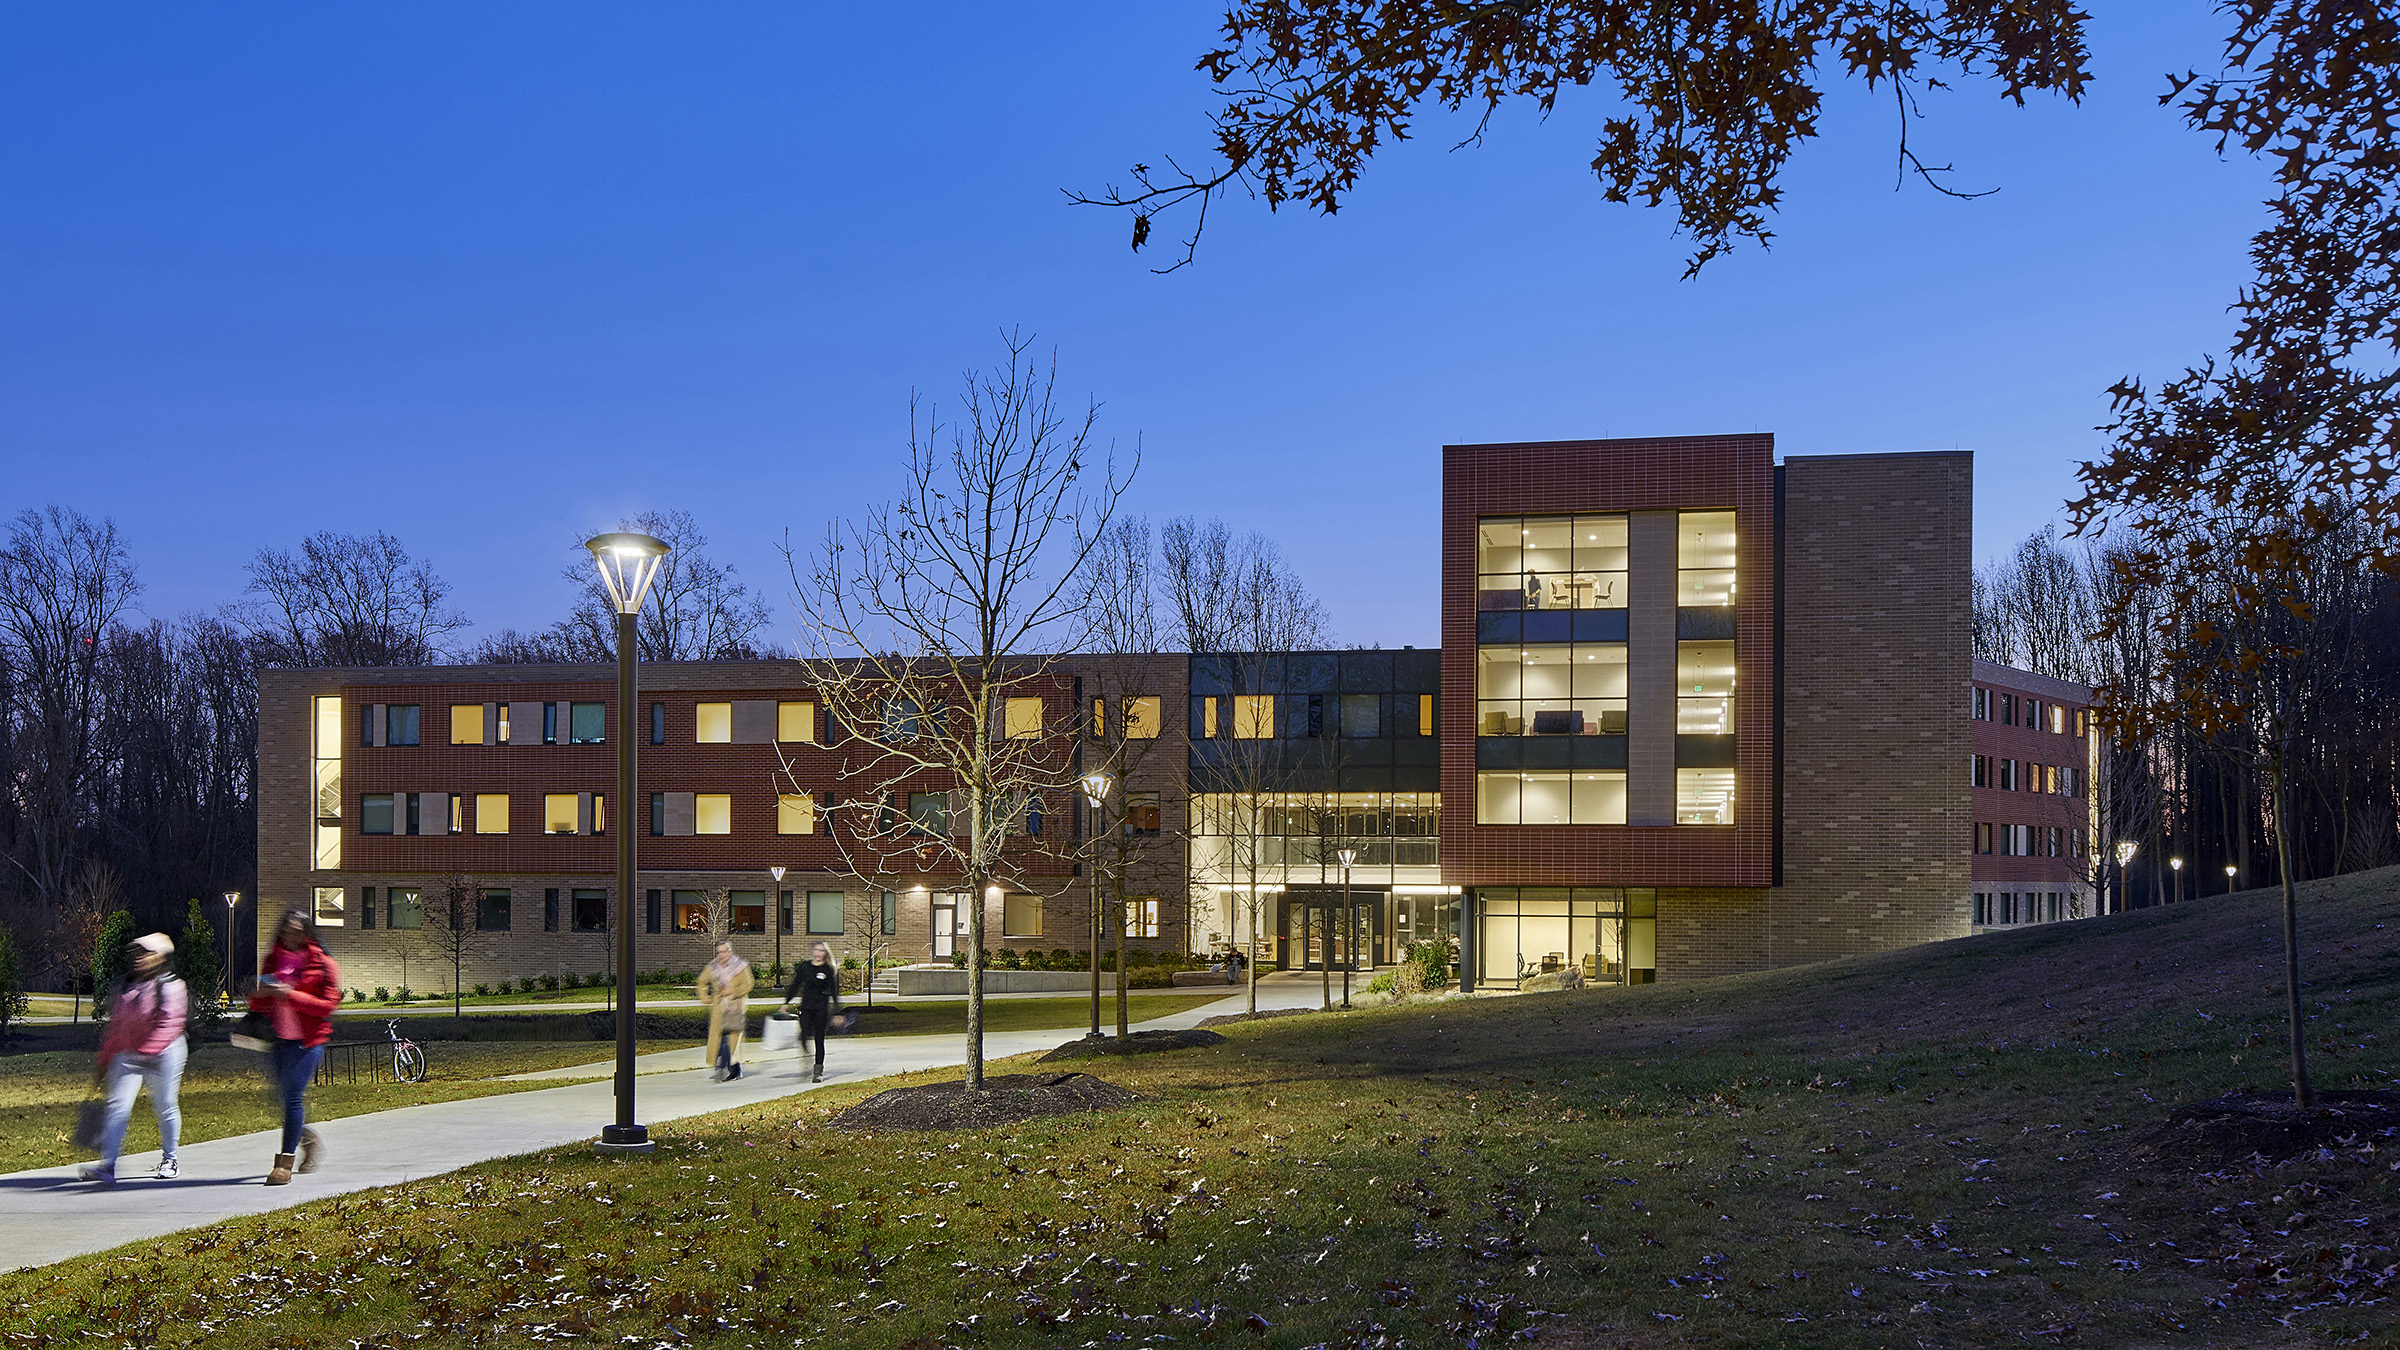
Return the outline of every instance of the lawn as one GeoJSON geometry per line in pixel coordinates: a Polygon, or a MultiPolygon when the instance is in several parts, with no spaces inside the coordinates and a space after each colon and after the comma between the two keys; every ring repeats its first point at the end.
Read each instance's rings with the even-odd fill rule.
{"type": "MultiPolygon", "coordinates": [[[[827,1116],[889,1080],[662,1126],[655,1158],[608,1161],[568,1148],[0,1278],[11,1345],[67,1344],[88,1337],[218,1347],[511,1343],[952,1345],[1494,1346],[1523,1332],[1551,1346],[2394,1346],[2399,1141],[2365,1142],[2280,1166],[2169,1174],[2131,1166],[2126,1144],[2178,1103],[2280,1078],[2273,909],[2257,894],[1764,974],[1629,989],[1413,1004],[1234,1026],[1228,1044],[1099,1067],[1144,1099],[1113,1111],[973,1134],[857,1136],[828,1128],[827,1116]]],[[[2387,1086],[2400,1003],[2400,870],[2312,886],[2303,927],[2320,1085],[2387,1086]]]]}
{"type": "MultiPolygon", "coordinates": [[[[560,1085],[555,1081],[524,1083],[495,1081],[493,1076],[590,1063],[606,1056],[607,1046],[587,1041],[578,1043],[444,1043],[430,1047],[428,1080],[415,1084],[333,1082],[313,1089],[308,1103],[311,1119],[329,1119],[392,1108],[560,1085]]],[[[90,1091],[93,1059],[87,1052],[53,1052],[0,1057],[0,1173],[89,1159],[69,1145],[77,1106],[90,1091]]],[[[271,1099],[260,1055],[221,1044],[195,1047],[180,1093],[183,1141],[193,1143],[275,1127],[281,1112],[271,1099]]],[[[137,1101],[124,1144],[125,1153],[137,1153],[158,1147],[155,1117],[145,1096],[137,1101]]],[[[699,1045],[696,1037],[688,1042],[649,1042],[640,1046],[644,1052],[699,1045]]],[[[607,1076],[605,1065],[594,1076],[607,1076]]]]}
{"type": "MultiPolygon", "coordinates": [[[[879,1002],[871,1007],[856,1002],[846,1005],[860,1014],[859,1035],[903,1035],[949,1033],[964,1035],[966,1004],[961,999],[879,1002]]],[[[985,1027],[994,1032],[1057,1029],[1087,1029],[1090,1024],[1090,999],[1083,997],[992,999],[984,1007],[985,1027]]],[[[1167,1016],[1223,1000],[1239,990],[1224,989],[1194,994],[1146,994],[1131,1005],[1130,1015],[1135,1022],[1167,1016]]],[[[1115,1015],[1113,997],[1103,996],[1102,1026],[1113,1032],[1115,1015]]]]}

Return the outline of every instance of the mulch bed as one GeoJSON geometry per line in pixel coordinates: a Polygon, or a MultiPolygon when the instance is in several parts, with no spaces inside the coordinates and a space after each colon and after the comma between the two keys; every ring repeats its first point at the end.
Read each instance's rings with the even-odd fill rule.
{"type": "Polygon", "coordinates": [[[2400,1091],[2319,1090],[2317,1111],[2304,1114],[2295,1109],[2291,1093],[2236,1092],[2177,1109],[2165,1122],[2134,1141],[2128,1153],[2133,1162],[2166,1170],[2211,1172],[2255,1161],[2278,1163],[2320,1148],[2354,1148],[2373,1142],[2385,1150],[2400,1136],[2400,1091]]]}
{"type": "Polygon", "coordinates": [[[1284,1008],[1222,1015],[1205,1018],[1196,1025],[1206,1027],[1282,1017],[1302,1015],[1323,1011],[1315,1008],[1284,1008]]]}
{"type": "Polygon", "coordinates": [[[1186,1030],[1156,1030],[1135,1032],[1125,1037],[1085,1038],[1067,1043],[1041,1056],[1037,1063],[1077,1061],[1101,1056],[1149,1054],[1223,1043],[1227,1038],[1217,1033],[1194,1028],[1186,1030]]]}
{"type": "Polygon", "coordinates": [[[953,1081],[897,1088],[885,1091],[836,1115],[829,1123],[836,1128],[858,1130],[984,1129],[1033,1119],[1109,1109],[1139,1100],[1139,1094],[1083,1072],[987,1076],[981,1093],[967,1093],[961,1082],[953,1081]]]}

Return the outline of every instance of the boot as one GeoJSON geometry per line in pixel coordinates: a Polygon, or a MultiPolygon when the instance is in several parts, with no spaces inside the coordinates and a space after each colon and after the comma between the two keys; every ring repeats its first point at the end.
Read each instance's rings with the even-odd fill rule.
{"type": "Polygon", "coordinates": [[[266,1185],[281,1185],[291,1182],[297,1155],[291,1153],[279,1153],[275,1155],[274,1163],[265,1179],[266,1185]]]}
{"type": "Polygon", "coordinates": [[[811,1081],[814,1082],[822,1082],[824,1071],[822,1065],[819,1064],[815,1066],[811,1081]]]}
{"type": "Polygon", "coordinates": [[[317,1170],[317,1164],[325,1161],[325,1141],[318,1138],[316,1130],[304,1129],[300,1131],[300,1166],[291,1169],[296,1172],[313,1172],[317,1170]]]}

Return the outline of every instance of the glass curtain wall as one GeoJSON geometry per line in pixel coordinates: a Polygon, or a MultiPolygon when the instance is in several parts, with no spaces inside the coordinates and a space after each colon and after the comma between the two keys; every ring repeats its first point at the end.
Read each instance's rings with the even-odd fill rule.
{"type": "Polygon", "coordinates": [[[1511,985],[1541,975],[1572,971],[1593,984],[1643,983],[1655,978],[1656,890],[1582,887],[1501,887],[1476,890],[1478,984],[1511,985]]]}

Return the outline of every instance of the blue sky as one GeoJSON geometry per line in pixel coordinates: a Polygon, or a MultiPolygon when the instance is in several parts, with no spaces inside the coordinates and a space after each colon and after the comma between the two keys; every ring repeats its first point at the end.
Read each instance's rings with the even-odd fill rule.
{"type": "Polygon", "coordinates": [[[1966,203],[1895,182],[1891,102],[1842,88],[1790,177],[1774,248],[1742,250],[1687,283],[1668,214],[1606,204],[1585,168],[1606,100],[1571,96],[1546,123],[1512,108],[1477,149],[1442,119],[1377,164],[1337,218],[1224,204],[1193,268],[1161,278],[1127,250],[1123,217],[1064,204],[1061,187],[1099,187],[1132,163],[1204,150],[1206,86],[1191,70],[1218,12],[1198,5],[88,5],[12,7],[0,82],[0,507],[64,502],[120,522],[145,570],[145,610],[167,617],[236,598],[250,554],[317,529],[391,531],[438,566],[479,628],[538,627],[564,611],[572,542],[644,506],[691,509],[742,573],[782,596],[776,543],[890,493],[911,389],[944,398],[1013,325],[1056,347],[1064,388],[1102,400],[1102,432],[1145,456],[1131,505],[1151,515],[1214,514],[1277,538],[1355,644],[1433,643],[1439,447],[1446,442],[1769,430],[1787,454],[1963,447],[1978,451],[1977,555],[1988,558],[2057,515],[2120,375],[2167,376],[2224,341],[2265,174],[2215,151],[2155,102],[2166,71],[2211,63],[2217,22],[2199,6],[2101,7],[2088,102],[2010,108],[1977,83],[1930,97],[1911,144],[1993,196],[1966,203]]]}

